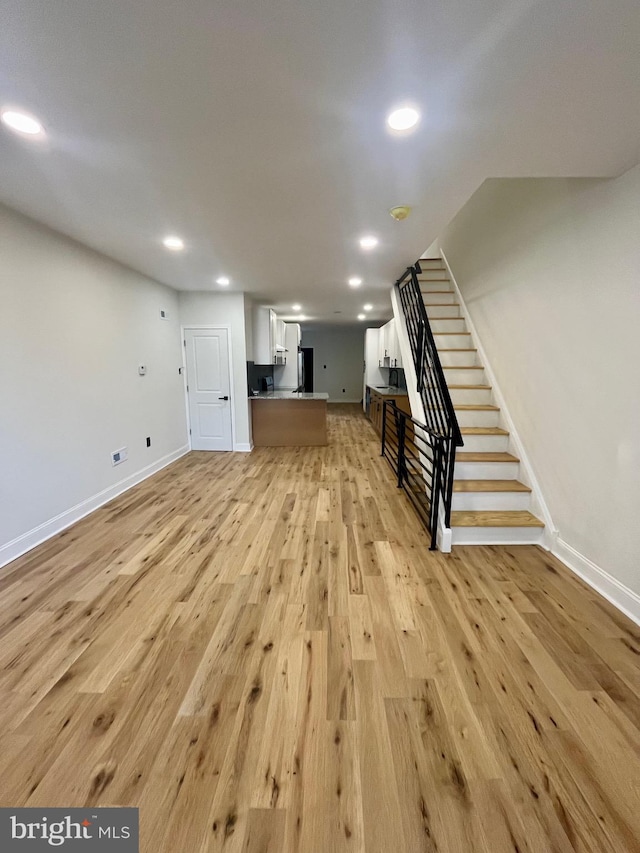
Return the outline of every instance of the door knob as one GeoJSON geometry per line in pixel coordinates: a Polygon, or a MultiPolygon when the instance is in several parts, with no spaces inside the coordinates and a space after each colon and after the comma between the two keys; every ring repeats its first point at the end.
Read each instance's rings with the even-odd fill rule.
{"type": "Polygon", "coordinates": [[[227,401],[229,398],[228,396],[218,397],[219,400],[223,400],[227,401]]]}

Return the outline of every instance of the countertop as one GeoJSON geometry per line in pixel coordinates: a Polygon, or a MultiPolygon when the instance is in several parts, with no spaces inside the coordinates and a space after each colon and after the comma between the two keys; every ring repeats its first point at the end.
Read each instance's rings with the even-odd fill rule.
{"type": "Polygon", "coordinates": [[[315,393],[303,392],[279,391],[278,390],[270,392],[261,392],[257,395],[250,396],[250,399],[265,400],[310,400],[327,401],[329,397],[328,393],[319,392],[315,393]]]}
{"type": "Polygon", "coordinates": [[[392,396],[396,397],[401,396],[408,396],[408,393],[406,389],[402,389],[395,386],[374,386],[368,385],[367,387],[372,391],[383,396],[392,396]]]}

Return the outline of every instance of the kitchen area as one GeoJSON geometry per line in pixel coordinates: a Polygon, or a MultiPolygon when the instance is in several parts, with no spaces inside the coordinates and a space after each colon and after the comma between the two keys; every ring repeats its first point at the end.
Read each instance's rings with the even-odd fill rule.
{"type": "Polygon", "coordinates": [[[321,446],[327,444],[327,409],[328,393],[308,391],[304,387],[312,387],[306,374],[301,344],[301,328],[299,323],[286,323],[270,308],[255,306],[253,312],[253,341],[254,361],[248,365],[248,373],[253,443],[255,447],[300,446],[321,446]]]}
{"type": "Polygon", "coordinates": [[[363,399],[363,410],[378,433],[381,435],[384,406],[384,401],[393,400],[401,411],[411,414],[409,401],[399,345],[395,318],[379,328],[368,328],[365,333],[363,399]]]}
{"type": "Polygon", "coordinates": [[[299,323],[282,321],[271,307],[253,306],[253,345],[254,361],[247,364],[253,443],[255,447],[327,445],[327,402],[361,402],[364,412],[380,435],[382,426],[384,400],[394,400],[400,410],[411,413],[394,319],[377,328],[342,330],[342,338],[350,336],[349,349],[332,335],[339,334],[336,329],[323,331],[324,346],[319,346],[320,340],[305,329],[305,340],[313,346],[302,347],[302,331],[299,323]],[[323,391],[314,391],[313,361],[305,361],[303,351],[313,359],[314,344],[316,357],[316,379],[323,391]],[[364,354],[364,369],[359,380],[355,374],[350,383],[347,373],[363,369],[364,354]]]}

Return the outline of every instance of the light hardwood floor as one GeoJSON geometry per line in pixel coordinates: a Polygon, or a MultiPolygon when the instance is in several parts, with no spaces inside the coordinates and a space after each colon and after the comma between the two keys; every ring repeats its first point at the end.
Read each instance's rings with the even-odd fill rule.
{"type": "Polygon", "coordinates": [[[0,805],[139,805],[143,853],[230,853],[420,853],[640,851],[640,630],[537,547],[458,547],[451,556],[434,553],[380,453],[374,431],[354,406],[330,410],[330,446],[321,448],[260,449],[249,455],[193,453],[11,565],[0,574],[0,805]]]}

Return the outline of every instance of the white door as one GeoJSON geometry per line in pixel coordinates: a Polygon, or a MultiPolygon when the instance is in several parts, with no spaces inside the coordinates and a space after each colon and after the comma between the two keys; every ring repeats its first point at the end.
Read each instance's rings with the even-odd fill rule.
{"type": "Polygon", "coordinates": [[[232,451],[232,441],[228,331],[224,329],[185,329],[185,339],[187,378],[187,388],[191,435],[192,450],[225,451],[232,451]]]}

